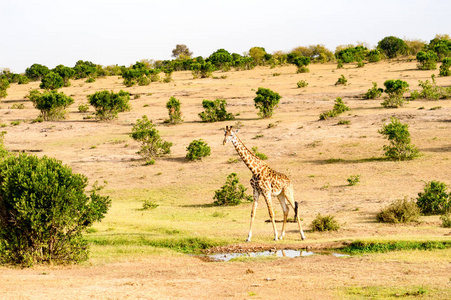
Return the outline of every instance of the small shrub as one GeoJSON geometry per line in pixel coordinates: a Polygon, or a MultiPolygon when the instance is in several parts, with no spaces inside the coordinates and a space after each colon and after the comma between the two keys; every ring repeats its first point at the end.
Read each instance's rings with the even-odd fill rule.
{"type": "Polygon", "coordinates": [[[442,222],[442,227],[447,228],[451,228],[451,214],[449,213],[445,214],[443,214],[440,218],[440,219],[442,222]]]}
{"type": "Polygon", "coordinates": [[[297,87],[300,88],[307,87],[308,85],[308,84],[305,80],[301,80],[297,82],[297,87]]]}
{"type": "Polygon", "coordinates": [[[369,62],[379,62],[381,60],[381,56],[380,52],[376,49],[369,51],[367,58],[369,62]]]}
{"type": "Polygon", "coordinates": [[[163,79],[164,84],[165,83],[168,83],[172,81],[172,77],[173,69],[166,69],[162,72],[164,72],[165,76],[163,79]]]}
{"type": "Polygon", "coordinates": [[[246,189],[243,185],[239,183],[239,179],[236,173],[232,173],[228,175],[225,185],[215,192],[214,200],[214,205],[221,206],[232,206],[240,204],[243,201],[252,201],[252,196],[245,194],[246,189]]]}
{"type": "Polygon", "coordinates": [[[258,115],[263,118],[268,118],[272,116],[273,114],[273,110],[277,107],[281,97],[278,93],[266,88],[259,87],[257,93],[256,91],[257,96],[254,99],[254,103],[255,107],[259,109],[259,111],[258,115]]]}
{"type": "Polygon", "coordinates": [[[392,223],[401,223],[418,222],[420,215],[420,210],[416,203],[412,200],[408,200],[406,197],[402,200],[400,199],[396,200],[384,209],[379,212],[376,217],[379,222],[392,223]]]}
{"type": "Polygon", "coordinates": [[[384,82],[384,86],[386,87],[385,91],[388,95],[388,99],[387,97],[381,104],[383,106],[387,108],[397,108],[401,106],[403,106],[405,99],[403,98],[403,94],[408,91],[409,84],[407,82],[400,80],[388,80],[384,82]]]}
{"type": "Polygon", "coordinates": [[[423,89],[420,91],[413,91],[411,94],[411,99],[414,100],[421,98],[419,99],[433,100],[446,99],[451,97],[451,89],[442,87],[436,85],[435,77],[434,73],[432,76],[431,74],[431,83],[428,79],[424,82],[420,80],[419,81],[419,86],[423,89]]]}
{"type": "Polygon", "coordinates": [[[3,98],[4,98],[8,95],[6,91],[10,86],[10,84],[8,80],[6,79],[1,79],[0,77],[0,99],[3,98]]]}
{"type": "Polygon", "coordinates": [[[364,67],[365,64],[364,64],[363,60],[359,60],[357,63],[357,67],[359,68],[364,67]]]}
{"type": "Polygon", "coordinates": [[[420,51],[416,56],[416,58],[419,63],[417,67],[422,70],[434,70],[437,68],[436,64],[438,60],[438,56],[437,55],[434,51],[430,50],[426,52],[422,51],[420,51]]]}
{"type": "Polygon", "coordinates": [[[187,153],[186,157],[187,159],[192,161],[197,160],[199,160],[210,155],[211,151],[210,147],[207,143],[200,139],[201,140],[193,140],[189,145],[187,148],[188,153],[187,153]]]}
{"type": "Polygon", "coordinates": [[[140,76],[142,77],[139,77],[137,81],[139,86],[146,86],[150,84],[151,80],[149,77],[145,76],[140,76]]]}
{"type": "Polygon", "coordinates": [[[22,103],[14,103],[11,107],[11,109],[25,109],[25,105],[22,103]]]}
{"type": "Polygon", "coordinates": [[[322,216],[318,212],[318,214],[315,219],[311,222],[312,231],[317,231],[321,232],[326,231],[337,231],[340,227],[338,223],[334,218],[334,216],[330,215],[322,216]]]}
{"type": "Polygon", "coordinates": [[[447,57],[442,60],[442,64],[440,67],[439,72],[439,76],[451,76],[451,70],[450,72],[451,62],[451,57],[447,57]]]}
{"type": "Polygon", "coordinates": [[[42,93],[37,90],[32,90],[27,97],[31,100],[33,104],[41,113],[42,118],[46,121],[53,120],[60,120],[65,118],[66,113],[65,108],[70,105],[74,102],[73,98],[66,96],[63,92],[59,93],[55,90],[50,91],[42,93]]]}
{"type": "Polygon", "coordinates": [[[258,152],[258,148],[259,147],[256,146],[252,147],[252,151],[254,154],[256,156],[262,160],[266,160],[268,159],[267,155],[266,155],[262,153],[258,152]]]}
{"type": "Polygon", "coordinates": [[[383,89],[377,87],[377,83],[375,82],[373,82],[373,87],[369,89],[368,90],[364,97],[366,99],[374,99],[378,98],[382,95],[383,89]]]}
{"type": "Polygon", "coordinates": [[[297,67],[297,73],[308,73],[309,71],[310,70],[306,67],[310,64],[310,57],[300,56],[293,58],[293,65],[294,63],[297,67]]]}
{"type": "Polygon", "coordinates": [[[347,80],[343,74],[342,74],[335,84],[336,85],[345,85],[347,84],[347,80]]]}
{"type": "Polygon", "coordinates": [[[122,90],[121,89],[118,93],[110,92],[103,90],[87,96],[90,104],[95,107],[96,113],[96,119],[103,120],[111,120],[117,118],[118,113],[130,110],[129,102],[130,98],[130,94],[122,90]]]}
{"type": "Polygon", "coordinates": [[[58,74],[53,72],[50,72],[45,75],[42,78],[40,86],[41,89],[50,90],[54,90],[63,87],[64,83],[64,81],[62,77],[58,74]]]}
{"type": "Polygon", "coordinates": [[[88,111],[89,109],[89,104],[87,103],[83,104],[81,104],[78,106],[78,110],[80,113],[84,113],[88,111]]]}
{"type": "Polygon", "coordinates": [[[434,181],[427,182],[423,192],[418,193],[417,204],[423,214],[430,215],[438,214],[442,214],[450,212],[451,208],[451,192],[448,192],[446,184],[438,181],[434,181]]]}
{"type": "Polygon", "coordinates": [[[169,122],[173,124],[177,124],[183,122],[182,114],[180,109],[181,105],[179,100],[172,96],[166,104],[166,108],[168,109],[169,118],[169,122]]]}
{"type": "Polygon", "coordinates": [[[0,261],[29,267],[35,263],[66,263],[82,261],[88,259],[88,244],[81,234],[90,226],[103,218],[111,204],[111,200],[98,194],[100,188],[96,183],[88,196],[85,191],[88,184],[86,176],[72,173],[71,167],[62,165],[60,161],[45,156],[41,158],[31,155],[21,154],[17,156],[11,156],[3,160],[0,166],[0,261]]]}
{"type": "Polygon", "coordinates": [[[337,59],[337,69],[342,69],[344,67],[343,62],[341,59],[337,59]]]}
{"type": "Polygon", "coordinates": [[[350,120],[346,120],[342,119],[343,120],[338,120],[340,121],[336,124],[341,125],[350,125],[351,123],[351,121],[350,120]]]}
{"type": "Polygon", "coordinates": [[[410,160],[414,158],[419,156],[419,150],[415,146],[411,144],[410,134],[408,130],[408,124],[404,124],[400,122],[396,117],[391,117],[391,123],[386,125],[384,124],[378,132],[386,137],[390,141],[390,145],[384,145],[383,148],[385,151],[384,155],[388,158],[394,160],[410,160]]]}
{"type": "Polygon", "coordinates": [[[333,109],[324,113],[320,114],[319,120],[327,120],[328,118],[335,117],[337,116],[345,111],[349,111],[351,109],[347,106],[346,106],[340,97],[337,97],[335,101],[334,100],[335,103],[333,109]]]}
{"type": "Polygon", "coordinates": [[[19,75],[18,85],[19,84],[28,84],[30,80],[27,76],[21,75],[19,75]]]}
{"type": "Polygon", "coordinates": [[[360,180],[360,175],[351,175],[347,180],[350,186],[354,186],[358,184],[360,180]]]}
{"type": "Polygon", "coordinates": [[[200,63],[195,63],[191,64],[191,68],[192,74],[194,79],[201,78],[207,78],[212,76],[212,72],[213,72],[215,68],[213,64],[210,62],[204,62],[200,63]]]}
{"type": "Polygon", "coordinates": [[[155,201],[149,200],[144,200],[142,207],[142,210],[151,210],[157,208],[159,205],[154,202],[155,201]]]}
{"type": "Polygon", "coordinates": [[[161,138],[158,131],[145,114],[141,119],[138,119],[136,123],[133,127],[130,136],[135,140],[141,143],[141,148],[138,154],[140,154],[146,161],[150,162],[156,157],[162,156],[170,153],[170,147],[172,147],[172,143],[164,141],[161,138]]]}
{"type": "Polygon", "coordinates": [[[215,122],[235,119],[232,113],[227,113],[226,108],[227,104],[225,99],[217,99],[213,101],[208,100],[204,99],[202,103],[204,110],[205,111],[198,114],[200,118],[201,118],[203,122],[215,122]]]}

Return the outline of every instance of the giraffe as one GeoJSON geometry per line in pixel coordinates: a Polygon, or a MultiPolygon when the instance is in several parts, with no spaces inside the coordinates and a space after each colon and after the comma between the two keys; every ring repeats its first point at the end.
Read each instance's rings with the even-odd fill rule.
{"type": "Polygon", "coordinates": [[[230,141],[234,146],[243,161],[253,174],[250,183],[253,189],[253,202],[251,214],[250,228],[246,242],[250,242],[252,237],[252,226],[255,218],[258,201],[260,194],[264,197],[268,210],[271,222],[273,226],[274,234],[274,240],[283,239],[289,210],[288,203],[295,211],[295,216],[298,226],[303,241],[305,237],[295,205],[293,186],[289,178],[285,175],[270,168],[267,163],[255,156],[243,143],[236,134],[238,130],[233,131],[231,126],[226,126],[224,131],[225,135],[223,145],[230,141]],[[284,216],[281,235],[278,238],[278,234],[274,218],[274,212],[272,206],[272,196],[277,196],[282,208],[284,216]]]}

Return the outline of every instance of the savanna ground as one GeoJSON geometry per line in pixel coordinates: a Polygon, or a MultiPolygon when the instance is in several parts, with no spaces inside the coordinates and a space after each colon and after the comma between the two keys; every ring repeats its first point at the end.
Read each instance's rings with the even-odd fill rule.
{"type": "MultiPolygon", "coordinates": [[[[310,73],[296,74],[294,65],[276,68],[262,67],[247,71],[214,72],[214,78],[193,80],[190,72],[174,72],[172,83],[153,83],[148,86],[125,87],[117,76],[97,79],[94,84],[72,79],[72,86],[60,90],[74,98],[75,104],[68,108],[69,119],[58,122],[30,123],[40,114],[25,97],[31,89],[38,88],[39,82],[22,85],[13,84],[0,105],[0,122],[6,125],[5,146],[12,151],[38,151],[33,153],[57,158],[77,172],[87,175],[91,183],[108,181],[103,193],[112,197],[112,206],[104,220],[94,226],[86,236],[92,245],[89,262],[68,266],[39,266],[28,269],[0,267],[0,298],[36,299],[41,298],[235,298],[264,299],[298,298],[305,299],[411,297],[451,299],[451,250],[427,251],[402,251],[346,257],[324,255],[296,258],[262,258],[223,262],[210,262],[171,249],[152,246],[156,243],[197,238],[244,251],[248,248],[328,248],[353,240],[378,240],[441,241],[450,239],[450,229],[442,228],[438,216],[421,217],[420,223],[405,225],[388,225],[375,222],[375,214],[396,199],[415,198],[424,187],[424,181],[436,180],[451,184],[451,100],[413,101],[398,109],[385,109],[380,104],[382,100],[364,100],[362,96],[376,81],[380,88],[386,79],[401,79],[409,82],[411,90],[419,89],[418,80],[425,81],[439,71],[421,71],[416,68],[416,61],[400,60],[368,64],[361,69],[352,64],[338,70],[335,64],[310,64],[310,73]],[[230,207],[212,207],[214,192],[223,185],[228,174],[235,172],[251,194],[249,182],[251,173],[241,161],[232,164],[229,159],[240,159],[232,145],[222,146],[223,129],[228,124],[240,129],[239,136],[248,147],[255,146],[269,157],[268,162],[273,168],[290,176],[294,184],[296,200],[300,202],[300,213],[307,239],[302,242],[295,223],[289,223],[285,240],[274,242],[265,202],[260,200],[251,244],[245,244],[250,218],[251,203],[230,207]],[[131,92],[131,111],[119,114],[119,118],[111,122],[99,122],[83,118],[88,114],[78,112],[78,104],[87,103],[86,95],[105,89],[117,92],[121,89],[131,92]],[[174,143],[170,157],[157,159],[156,164],[146,166],[137,153],[140,145],[129,137],[133,123],[144,114],[154,121],[163,139],[174,143]],[[382,146],[389,143],[377,132],[393,115],[409,125],[412,141],[423,155],[412,161],[384,161],[382,146]],[[227,99],[228,111],[238,115],[234,121],[202,124],[197,114],[202,111],[202,99],[227,99]],[[272,118],[259,119],[253,100],[258,87],[269,88],[283,96],[272,118]],[[337,233],[311,233],[310,224],[318,213],[334,215],[342,227],[337,233]],[[211,156],[199,162],[186,162],[186,147],[194,139],[204,139],[211,147],[211,156]],[[165,105],[171,96],[179,98],[185,123],[169,127],[163,121],[169,117],[165,105]],[[332,109],[335,98],[340,97],[352,109],[337,118],[319,122],[319,113],[332,109]],[[151,210],[142,210],[144,200],[151,200],[160,206],[151,210]],[[349,187],[347,179],[352,175],[360,175],[360,183],[349,187]],[[348,80],[348,86],[334,85],[342,73],[348,80]],[[305,80],[310,84],[305,88],[296,88],[298,80],[305,80]],[[25,109],[11,109],[16,102],[25,104],[25,109]],[[336,125],[340,119],[349,120],[350,125],[336,125]]],[[[437,85],[451,86],[451,77],[437,77],[437,85]]],[[[275,202],[277,220],[282,218],[281,207],[275,202]]]]}

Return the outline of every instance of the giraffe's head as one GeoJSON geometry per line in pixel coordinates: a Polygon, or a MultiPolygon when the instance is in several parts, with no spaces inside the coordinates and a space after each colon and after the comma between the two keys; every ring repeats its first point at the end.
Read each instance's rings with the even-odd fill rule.
{"type": "Polygon", "coordinates": [[[226,126],[225,130],[224,128],[224,134],[225,132],[223,144],[224,146],[227,142],[232,141],[236,137],[235,134],[236,132],[237,134],[238,130],[234,131],[232,129],[233,126],[226,126]]]}

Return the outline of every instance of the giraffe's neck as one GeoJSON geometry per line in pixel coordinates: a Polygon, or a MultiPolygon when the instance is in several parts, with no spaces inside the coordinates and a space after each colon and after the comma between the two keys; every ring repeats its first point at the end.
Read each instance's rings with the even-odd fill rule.
{"type": "Polygon", "coordinates": [[[262,165],[263,166],[267,164],[253,154],[235,134],[235,136],[232,141],[233,145],[243,161],[246,165],[251,171],[254,175],[258,174],[262,169],[262,165]]]}

